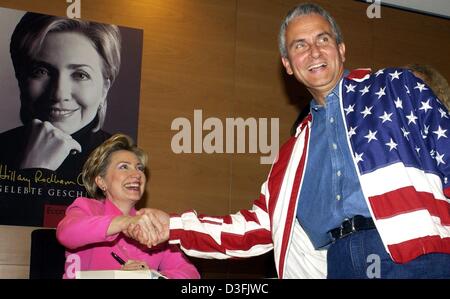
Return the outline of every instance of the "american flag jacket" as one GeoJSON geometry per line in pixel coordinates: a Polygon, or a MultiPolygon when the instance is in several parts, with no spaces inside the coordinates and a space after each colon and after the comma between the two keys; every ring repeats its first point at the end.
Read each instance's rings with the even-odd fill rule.
{"type": "MultiPolygon", "coordinates": [[[[341,110],[348,134],[347,139],[365,199],[386,249],[396,263],[405,263],[423,254],[437,252],[450,254],[450,142],[449,138],[450,118],[448,111],[425,84],[406,69],[387,68],[372,74],[362,73],[341,79],[341,110]]],[[[280,149],[266,181],[262,185],[260,197],[254,202],[251,210],[243,210],[231,215],[218,217],[199,215],[193,210],[179,215],[172,215],[170,223],[170,243],[179,244],[188,255],[205,258],[249,257],[262,254],[273,249],[279,278],[326,278],[326,250],[315,250],[296,219],[297,200],[300,193],[305,166],[307,162],[310,131],[312,120],[311,114],[298,126],[296,135],[288,140],[280,149]]]]}

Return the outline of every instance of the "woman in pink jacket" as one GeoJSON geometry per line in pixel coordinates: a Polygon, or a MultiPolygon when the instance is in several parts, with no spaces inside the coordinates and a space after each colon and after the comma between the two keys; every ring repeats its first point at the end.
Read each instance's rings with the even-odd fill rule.
{"type": "Polygon", "coordinates": [[[65,218],[60,222],[57,228],[57,237],[60,243],[66,247],[66,261],[64,278],[74,278],[77,270],[127,270],[150,269],[156,270],[169,278],[200,278],[199,274],[196,269],[179,250],[176,246],[165,244],[161,246],[155,246],[150,249],[127,237],[125,230],[130,226],[138,226],[144,231],[157,231],[158,227],[151,225],[147,214],[141,215],[137,213],[134,207],[141,198],[145,190],[147,154],[134,145],[130,137],[117,133],[93,151],[84,165],[82,173],[82,179],[87,191],[94,199],[82,197],[77,198],[67,209],[65,218]]]}

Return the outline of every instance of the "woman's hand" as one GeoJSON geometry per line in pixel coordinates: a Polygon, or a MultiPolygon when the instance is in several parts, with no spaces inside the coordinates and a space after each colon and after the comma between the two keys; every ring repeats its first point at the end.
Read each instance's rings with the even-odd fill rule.
{"type": "Polygon", "coordinates": [[[121,268],[121,270],[140,270],[149,269],[149,268],[145,261],[131,260],[130,258],[121,268]]]}
{"type": "Polygon", "coordinates": [[[107,233],[108,236],[121,232],[127,236],[127,237],[132,238],[150,247],[154,246],[162,242],[159,230],[161,230],[161,225],[158,221],[153,214],[140,213],[133,216],[127,215],[123,215],[115,217],[111,222],[108,228],[107,233]]]}
{"type": "Polygon", "coordinates": [[[73,149],[81,153],[81,145],[70,136],[54,126],[48,121],[43,122],[37,119],[33,119],[31,123],[31,130],[27,144],[24,153],[25,153],[20,166],[21,169],[28,168],[43,168],[55,171],[63,162],[73,149]]]}
{"type": "Polygon", "coordinates": [[[134,239],[147,246],[152,247],[164,242],[166,242],[169,238],[169,226],[170,218],[168,214],[160,210],[147,208],[137,211],[136,216],[144,217],[142,218],[145,219],[145,224],[132,223],[122,232],[127,236],[134,239]]]}

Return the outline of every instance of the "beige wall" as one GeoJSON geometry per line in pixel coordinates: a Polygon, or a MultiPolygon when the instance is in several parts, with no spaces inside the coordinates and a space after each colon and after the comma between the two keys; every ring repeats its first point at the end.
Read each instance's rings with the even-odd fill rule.
{"type": "MultiPolygon", "coordinates": [[[[194,208],[203,213],[224,214],[248,207],[259,194],[260,185],[269,170],[269,165],[259,165],[260,154],[174,154],[171,149],[171,140],[175,132],[170,129],[173,118],[184,117],[193,120],[193,109],[203,109],[203,119],[213,116],[224,120],[228,117],[280,118],[280,141],[285,140],[300,108],[308,104],[309,96],[294,80],[284,75],[278,55],[276,41],[279,24],[289,8],[299,2],[292,0],[97,0],[82,1],[81,18],[144,29],[144,41],[139,122],[139,145],[149,152],[152,176],[148,188],[148,199],[145,205],[176,212],[194,208]]],[[[446,77],[450,79],[450,28],[448,20],[382,7],[382,19],[368,19],[366,15],[367,4],[351,0],[329,1],[316,1],[335,16],[343,31],[347,50],[347,68],[370,67],[374,68],[403,65],[409,63],[428,63],[437,67],[446,77]]],[[[263,257],[241,263],[218,261],[196,261],[207,277],[251,277],[264,275],[271,260],[263,257]]],[[[0,0],[0,6],[65,16],[66,0],[0,0]]]]}

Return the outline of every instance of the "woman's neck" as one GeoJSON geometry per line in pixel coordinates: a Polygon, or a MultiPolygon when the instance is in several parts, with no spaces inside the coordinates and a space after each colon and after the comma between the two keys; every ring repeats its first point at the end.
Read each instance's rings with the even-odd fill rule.
{"type": "Polygon", "coordinates": [[[115,199],[110,198],[110,200],[118,209],[122,211],[123,215],[129,215],[130,212],[134,205],[133,204],[121,201],[113,200],[115,199]]]}

